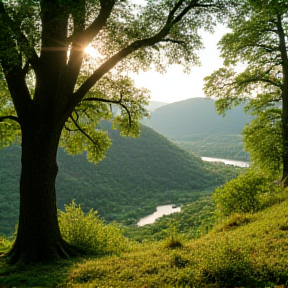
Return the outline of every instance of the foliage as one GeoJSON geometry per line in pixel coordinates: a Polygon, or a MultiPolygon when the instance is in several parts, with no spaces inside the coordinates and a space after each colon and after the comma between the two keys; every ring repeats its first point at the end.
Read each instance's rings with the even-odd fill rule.
{"type": "Polygon", "coordinates": [[[0,256],[3,253],[7,252],[9,249],[11,245],[11,240],[0,235],[0,256]]]}
{"type": "Polygon", "coordinates": [[[235,179],[233,179],[226,183],[221,187],[216,189],[214,193],[213,192],[213,197],[216,201],[217,207],[223,215],[229,215],[233,213],[253,213],[260,210],[268,204],[277,192],[279,193],[283,189],[275,184],[271,183],[271,179],[264,174],[258,171],[250,169],[244,174],[240,175],[235,179]]]}
{"type": "Polygon", "coordinates": [[[251,158],[251,165],[255,169],[259,169],[268,173],[276,178],[277,173],[279,173],[282,169],[283,141],[282,137],[281,118],[281,109],[271,108],[258,113],[258,117],[253,120],[250,125],[246,125],[242,133],[245,147],[245,150],[250,152],[251,158]]]}
{"type": "Polygon", "coordinates": [[[100,219],[97,212],[92,209],[86,214],[82,211],[81,206],[72,201],[70,205],[65,205],[65,211],[63,212],[59,210],[58,222],[59,222],[60,229],[63,239],[74,246],[79,248],[86,253],[89,254],[99,255],[119,253],[126,249],[127,243],[122,234],[119,228],[112,224],[105,225],[103,220],[100,219]]]}

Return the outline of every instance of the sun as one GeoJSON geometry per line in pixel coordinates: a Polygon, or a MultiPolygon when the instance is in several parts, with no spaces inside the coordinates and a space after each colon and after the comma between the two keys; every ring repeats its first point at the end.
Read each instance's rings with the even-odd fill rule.
{"type": "Polygon", "coordinates": [[[95,48],[94,49],[90,43],[84,50],[84,52],[90,56],[91,57],[97,59],[101,58],[101,55],[95,48]]]}

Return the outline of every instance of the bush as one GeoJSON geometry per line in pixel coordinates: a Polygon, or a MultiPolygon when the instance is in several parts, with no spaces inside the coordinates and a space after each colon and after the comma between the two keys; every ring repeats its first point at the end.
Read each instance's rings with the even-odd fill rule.
{"type": "Polygon", "coordinates": [[[0,255],[6,252],[8,252],[8,251],[10,248],[12,244],[13,243],[11,239],[10,240],[5,237],[1,236],[0,237],[0,255]]]}
{"type": "Polygon", "coordinates": [[[216,189],[213,194],[213,198],[215,199],[217,206],[221,213],[227,216],[233,213],[253,213],[265,207],[268,203],[272,203],[271,199],[273,199],[276,194],[280,192],[282,188],[278,186],[273,184],[271,180],[260,172],[250,169],[247,173],[240,175],[235,179],[231,180],[221,187],[216,189]]]}
{"type": "Polygon", "coordinates": [[[86,215],[82,210],[80,205],[76,205],[73,200],[70,205],[65,205],[65,212],[59,210],[58,219],[62,237],[70,244],[84,250],[89,254],[100,255],[116,253],[119,253],[127,247],[127,240],[122,234],[119,228],[112,224],[105,225],[104,221],[100,219],[96,211],[90,210],[86,215]]]}

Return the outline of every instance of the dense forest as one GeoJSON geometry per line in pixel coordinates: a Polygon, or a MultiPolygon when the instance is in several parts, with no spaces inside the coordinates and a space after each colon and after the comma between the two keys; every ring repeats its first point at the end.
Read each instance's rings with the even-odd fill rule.
{"type": "MultiPolygon", "coordinates": [[[[73,199],[87,211],[93,207],[97,212],[108,221],[116,220],[128,224],[136,224],[140,217],[153,212],[157,205],[172,204],[184,204],[195,200],[200,197],[201,191],[208,190],[210,195],[215,187],[234,177],[237,173],[237,169],[217,167],[204,162],[198,157],[178,147],[150,128],[142,126],[140,138],[122,138],[117,131],[109,129],[110,124],[101,124],[107,128],[112,141],[112,145],[104,159],[96,165],[87,161],[85,154],[76,156],[68,155],[63,149],[59,149],[58,156],[59,174],[57,180],[57,205],[61,209],[73,199]]],[[[1,192],[0,211],[1,234],[10,234],[13,230],[18,218],[17,214],[19,202],[18,196],[20,167],[20,146],[12,146],[0,151],[1,168],[0,185],[1,192]]]]}

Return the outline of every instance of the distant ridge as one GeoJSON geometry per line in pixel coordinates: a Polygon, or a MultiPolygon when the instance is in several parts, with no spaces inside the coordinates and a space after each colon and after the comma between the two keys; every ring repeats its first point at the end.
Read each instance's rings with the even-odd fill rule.
{"type": "Polygon", "coordinates": [[[236,107],[231,110],[227,111],[226,116],[224,117],[217,114],[214,100],[206,98],[193,98],[168,104],[157,109],[151,113],[150,118],[145,124],[172,140],[184,140],[188,138],[192,135],[203,136],[214,134],[240,134],[246,123],[251,122],[251,117],[244,113],[242,105],[236,107]]]}
{"type": "Polygon", "coordinates": [[[148,111],[151,112],[159,108],[168,104],[168,103],[157,101],[149,101],[149,105],[147,107],[148,111]]]}

